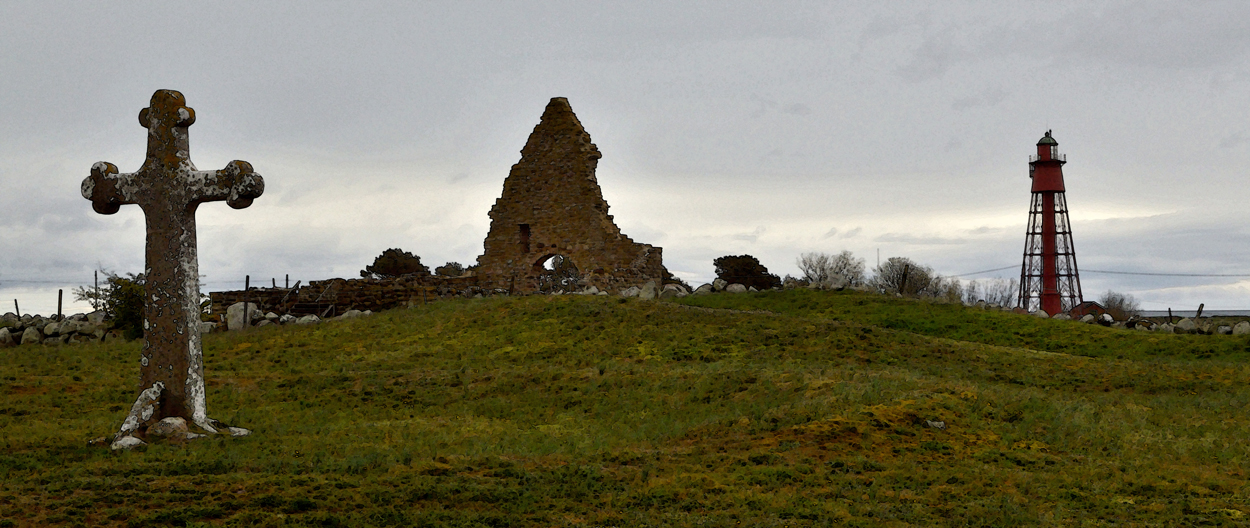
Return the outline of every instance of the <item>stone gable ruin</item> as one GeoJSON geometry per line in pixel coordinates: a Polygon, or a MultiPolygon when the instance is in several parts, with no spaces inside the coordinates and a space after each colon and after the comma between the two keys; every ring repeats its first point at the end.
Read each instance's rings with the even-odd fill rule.
{"type": "Polygon", "coordinates": [[[352,310],[380,310],[458,296],[562,291],[575,293],[594,285],[598,290],[615,293],[653,281],[659,286],[667,274],[662,262],[662,248],[634,242],[616,227],[594,173],[601,155],[565,98],[552,98],[521,152],[522,156],[504,182],[502,194],[490,211],[491,225],[475,272],[454,278],[420,274],[395,278],[329,279],[294,288],[256,288],[246,291],[212,292],[213,315],[224,319],[228,305],[240,302],[255,302],[262,312],[272,311],[278,314],[310,314],[326,317],[352,310]]]}
{"type": "Polygon", "coordinates": [[[521,292],[544,290],[551,272],[575,272],[579,284],[606,289],[618,289],[654,279],[658,283],[665,275],[661,248],[635,242],[620,231],[610,215],[595,173],[601,154],[573,112],[566,98],[558,97],[551,100],[521,152],[522,156],[505,181],[502,194],[490,211],[491,226],[484,244],[484,254],[478,257],[477,275],[495,287],[521,292]],[[561,264],[551,271],[544,266],[554,257],[561,264]]]}

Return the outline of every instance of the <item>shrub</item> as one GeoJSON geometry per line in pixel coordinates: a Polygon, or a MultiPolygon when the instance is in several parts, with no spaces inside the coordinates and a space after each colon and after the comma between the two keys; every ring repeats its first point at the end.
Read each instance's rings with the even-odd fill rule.
{"type": "Polygon", "coordinates": [[[436,268],[434,273],[440,276],[451,277],[459,277],[465,273],[465,267],[461,264],[457,262],[449,262],[444,265],[436,268]]]}
{"type": "Polygon", "coordinates": [[[92,306],[105,311],[105,316],[112,321],[113,327],[122,331],[126,339],[136,339],[143,336],[145,278],[143,274],[128,274],[122,276],[107,270],[99,270],[107,277],[103,286],[89,288],[81,286],[72,291],[76,300],[90,302],[92,306]]]}
{"type": "Polygon", "coordinates": [[[368,266],[360,272],[362,278],[389,278],[412,274],[429,274],[429,268],[420,263],[420,257],[396,248],[392,248],[385,251],[375,259],[373,264],[368,266]]]}
{"type": "Polygon", "coordinates": [[[797,264],[806,281],[814,283],[827,281],[835,276],[840,276],[846,279],[849,285],[859,285],[864,283],[865,273],[865,263],[863,259],[857,259],[849,250],[844,250],[836,255],[831,255],[823,253],[805,253],[798,258],[797,264]]]}
{"type": "Polygon", "coordinates": [[[743,255],[739,256],[723,256],[714,260],[715,271],[719,278],[729,283],[735,283],[761,290],[781,286],[781,279],[776,275],[768,273],[767,268],[760,264],[757,258],[750,255],[743,255]]]}

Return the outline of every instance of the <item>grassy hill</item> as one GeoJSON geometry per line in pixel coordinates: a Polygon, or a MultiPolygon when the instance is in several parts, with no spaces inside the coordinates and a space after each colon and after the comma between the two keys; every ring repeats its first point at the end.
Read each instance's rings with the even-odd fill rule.
{"type": "Polygon", "coordinates": [[[1249,525],[1250,341],[1243,336],[1159,335],[858,293],[794,291],[694,297],[662,302],[574,296],[505,298],[445,302],[348,321],[206,336],[209,416],[254,430],[253,437],[158,444],[120,454],[86,441],[113,432],[134,398],[139,344],[0,348],[0,526],[945,526],[1249,525]]]}

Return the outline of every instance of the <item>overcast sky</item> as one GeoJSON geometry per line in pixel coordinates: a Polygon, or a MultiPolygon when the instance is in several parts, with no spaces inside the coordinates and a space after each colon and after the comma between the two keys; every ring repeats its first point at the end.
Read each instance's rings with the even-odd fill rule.
{"type": "Polygon", "coordinates": [[[143,267],[144,219],[137,205],[110,216],[95,214],[78,189],[94,161],[110,161],[126,173],[139,169],[147,142],[136,117],[156,89],[179,89],[197,114],[190,136],[192,159],[201,170],[220,169],[233,159],[247,160],[265,177],[266,193],[245,210],[211,202],[199,208],[199,251],[205,291],[239,288],[246,273],[256,282],[353,277],[387,247],[408,249],[432,267],[451,261],[474,264],[489,226],[488,212],[549,98],[565,96],[603,154],[597,175],[618,226],[637,241],[664,247],[665,266],[694,285],[714,278],[712,258],[749,253],[778,275],[798,274],[795,260],[802,252],[850,250],[873,266],[880,257],[907,256],[948,276],[1014,265],[1013,269],[971,277],[1019,277],[1029,199],[1028,157],[1049,128],[1069,160],[1063,171],[1086,299],[1109,289],[1134,294],[1146,309],[1250,308],[1250,214],[1246,207],[1250,150],[1250,2],[1043,2],[893,2],[96,2],[0,2],[0,305],[2,313],[18,298],[24,311],[55,312],[55,289],[90,283],[93,268],[135,273],[143,267]],[[1093,271],[1244,275],[1249,277],[1179,277],[1097,274],[1093,271]]]}

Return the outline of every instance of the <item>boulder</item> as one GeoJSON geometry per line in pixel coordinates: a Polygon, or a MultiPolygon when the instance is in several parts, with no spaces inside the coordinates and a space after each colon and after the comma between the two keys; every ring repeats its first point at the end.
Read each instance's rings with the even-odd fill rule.
{"type": "Polygon", "coordinates": [[[1111,315],[1104,313],[1099,316],[1097,320],[1098,324],[1105,326],[1111,326],[1115,321],[1111,315]]]}
{"type": "MultiPolygon", "coordinates": [[[[245,304],[241,302],[230,305],[227,309],[227,330],[232,331],[242,330],[245,326],[243,319],[245,310],[245,304]]],[[[246,303],[247,310],[250,314],[247,325],[254,321],[263,317],[255,303],[246,303]]]]}
{"type": "Polygon", "coordinates": [[[21,336],[20,344],[25,345],[32,345],[40,342],[44,339],[42,333],[35,327],[32,326],[25,329],[21,336]]]}
{"type": "Polygon", "coordinates": [[[1080,322],[1087,323],[1091,324],[1096,322],[1097,318],[1094,314],[1086,314],[1080,318],[1080,322]]]}
{"type": "Polygon", "coordinates": [[[584,295],[596,295],[599,293],[599,289],[595,286],[591,285],[581,292],[584,295]]]}
{"type": "Polygon", "coordinates": [[[16,345],[16,343],[7,327],[3,327],[5,328],[0,328],[0,348],[11,347],[16,345]]]}
{"type": "Polygon", "coordinates": [[[367,316],[366,317],[373,315],[373,312],[370,310],[367,310],[363,311],[363,316],[367,316]]]}
{"type": "Polygon", "coordinates": [[[1231,335],[1232,331],[1232,327],[1228,325],[1219,325],[1216,329],[1216,334],[1221,335],[1231,335]]]}
{"type": "Polygon", "coordinates": [[[1173,333],[1173,325],[1168,323],[1164,323],[1154,327],[1154,331],[1162,333],[1173,333]]]}
{"type": "Polygon", "coordinates": [[[94,335],[102,326],[101,324],[93,323],[85,319],[73,322],[73,332],[86,335],[94,335]]]}
{"type": "Polygon", "coordinates": [[[631,297],[637,297],[640,293],[641,289],[636,286],[632,286],[625,289],[620,292],[620,296],[628,298],[631,297]]]}
{"type": "Polygon", "coordinates": [[[738,284],[730,284],[726,286],[724,290],[729,293],[743,293],[748,291],[744,285],[738,284]]]}
{"type": "Polygon", "coordinates": [[[1044,318],[1042,319],[1050,318],[1050,314],[1048,314],[1045,310],[1039,309],[1037,311],[1033,313],[1033,315],[1039,318],[1044,318]]]}
{"type": "Polygon", "coordinates": [[[45,325],[42,330],[43,334],[47,337],[60,335],[61,331],[61,323],[56,322],[52,322],[45,325]]]}
{"type": "Polygon", "coordinates": [[[363,312],[359,310],[352,309],[345,312],[337,318],[342,319],[351,319],[361,317],[363,316],[363,312]]]}
{"type": "Polygon", "coordinates": [[[174,437],[185,437],[188,431],[188,426],[186,420],[180,417],[167,417],[148,427],[146,434],[150,436],[167,438],[174,437]]]}
{"type": "Polygon", "coordinates": [[[218,323],[207,321],[200,321],[200,330],[201,334],[207,334],[211,333],[215,330],[218,325],[218,323]]]}
{"type": "Polygon", "coordinates": [[[283,314],[279,319],[279,323],[284,325],[289,324],[295,323],[298,319],[294,316],[289,314],[283,314]]]}
{"type": "Polygon", "coordinates": [[[263,317],[267,320],[275,323],[279,320],[279,315],[273,312],[266,312],[263,317]]]}
{"type": "Polygon", "coordinates": [[[102,310],[96,310],[86,315],[86,320],[95,324],[102,324],[105,318],[106,313],[102,310]]]}
{"type": "Polygon", "coordinates": [[[127,450],[146,445],[146,443],[139,439],[133,436],[124,436],[114,441],[111,445],[111,450],[127,450]]]}
{"type": "Polygon", "coordinates": [[[1240,321],[1233,326],[1232,331],[1232,335],[1241,335],[1250,334],[1250,321],[1240,321]]]}
{"type": "Polygon", "coordinates": [[[1183,318],[1175,324],[1175,329],[1181,331],[1177,333],[1188,333],[1192,331],[1197,329],[1197,326],[1192,319],[1188,318],[1183,318]]]}
{"type": "Polygon", "coordinates": [[[748,291],[751,292],[756,292],[760,291],[758,290],[753,286],[749,287],[748,286],[748,291]]]}
{"type": "Polygon", "coordinates": [[[705,283],[696,288],[693,293],[695,295],[703,295],[710,294],[714,292],[713,285],[705,283]]]}
{"type": "MultiPolygon", "coordinates": [[[[54,336],[52,337],[47,337],[41,341],[45,345],[59,345],[63,343],[61,339],[62,336],[54,336]]],[[[67,339],[68,339],[68,336],[63,336],[67,339]]]]}
{"type": "Polygon", "coordinates": [[[727,288],[728,284],[724,279],[716,278],[712,283],[713,290],[717,292],[723,291],[727,288]]]}
{"type": "Polygon", "coordinates": [[[1071,316],[1066,313],[1060,313],[1055,315],[1050,319],[1061,320],[1071,320],[1072,318],[1071,316]]]}
{"type": "Polygon", "coordinates": [[[638,296],[640,299],[647,300],[655,299],[659,294],[658,288],[655,281],[648,281],[641,289],[638,296]]]}
{"type": "Polygon", "coordinates": [[[297,319],[294,323],[302,325],[315,324],[320,322],[320,318],[315,315],[307,315],[297,319]]]}
{"type": "Polygon", "coordinates": [[[277,324],[267,319],[264,319],[260,321],[255,325],[258,329],[259,328],[267,326],[272,326],[277,324]]]}

